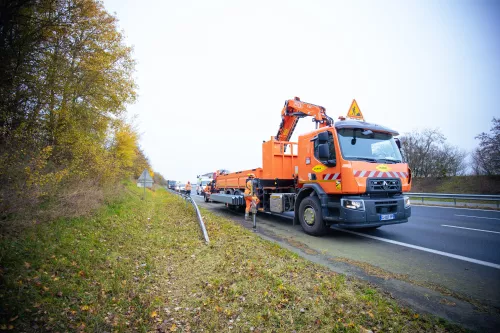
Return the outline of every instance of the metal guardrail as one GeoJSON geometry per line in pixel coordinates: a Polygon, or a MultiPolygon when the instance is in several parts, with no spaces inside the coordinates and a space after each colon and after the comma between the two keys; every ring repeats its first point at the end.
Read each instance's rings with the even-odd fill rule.
{"type": "Polygon", "coordinates": [[[421,198],[423,204],[425,199],[431,198],[438,199],[453,199],[455,207],[457,204],[457,200],[461,200],[484,201],[492,201],[496,203],[497,208],[500,208],[500,195],[486,195],[464,194],[447,194],[425,193],[404,193],[408,196],[414,198],[421,198]]]}
{"type": "Polygon", "coordinates": [[[180,197],[184,199],[186,203],[186,207],[188,202],[190,202],[193,206],[196,212],[199,223],[201,229],[206,243],[208,244],[209,242],[209,237],[199,209],[195,201],[189,196],[183,193],[177,192],[170,189],[167,189],[167,191],[180,197]]]}

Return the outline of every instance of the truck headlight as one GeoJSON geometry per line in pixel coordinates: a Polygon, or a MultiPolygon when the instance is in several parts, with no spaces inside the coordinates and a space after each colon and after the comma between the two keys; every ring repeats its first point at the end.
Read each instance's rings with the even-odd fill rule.
{"type": "Polygon", "coordinates": [[[349,209],[361,211],[363,211],[365,210],[364,201],[362,200],[345,199],[341,199],[341,203],[342,207],[349,209]]]}
{"type": "Polygon", "coordinates": [[[404,198],[404,206],[405,208],[409,208],[411,204],[410,202],[410,198],[406,196],[404,198]]]}

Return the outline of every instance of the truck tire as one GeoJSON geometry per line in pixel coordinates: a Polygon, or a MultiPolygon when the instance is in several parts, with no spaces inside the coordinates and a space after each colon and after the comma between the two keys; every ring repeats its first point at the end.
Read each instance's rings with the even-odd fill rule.
{"type": "Polygon", "coordinates": [[[315,236],[321,236],[326,234],[328,230],[326,225],[323,220],[321,210],[321,205],[319,199],[315,196],[310,196],[303,199],[300,204],[299,209],[299,218],[301,226],[305,233],[315,236]]]}

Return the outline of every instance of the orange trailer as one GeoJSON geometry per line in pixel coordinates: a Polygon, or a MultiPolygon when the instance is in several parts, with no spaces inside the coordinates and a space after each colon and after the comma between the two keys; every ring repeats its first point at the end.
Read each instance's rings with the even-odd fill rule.
{"type": "Polygon", "coordinates": [[[254,187],[259,201],[259,210],[276,213],[295,211],[294,223],[300,223],[305,232],[314,235],[320,235],[325,233],[329,225],[336,225],[348,228],[375,228],[385,225],[407,222],[411,214],[410,199],[402,194],[411,190],[411,172],[407,164],[403,163],[396,131],[376,124],[365,122],[355,100],[349,110],[347,119],[342,116],[337,123],[328,117],[324,108],[320,106],[303,102],[296,98],[286,101],[282,111],[282,122],[277,135],[262,144],[262,167],[217,176],[214,189],[210,196],[212,201],[225,203],[230,206],[240,206],[244,204],[243,195],[249,172],[255,174],[254,187]],[[297,143],[288,142],[299,119],[307,116],[313,117],[316,124],[316,130],[300,136],[297,143]]]}

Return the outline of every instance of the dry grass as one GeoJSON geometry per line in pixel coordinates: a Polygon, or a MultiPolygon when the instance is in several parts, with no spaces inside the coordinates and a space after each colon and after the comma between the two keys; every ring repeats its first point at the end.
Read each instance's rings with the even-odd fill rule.
{"type": "Polygon", "coordinates": [[[307,261],[273,243],[266,241],[228,220],[203,211],[211,241],[210,245],[205,245],[191,207],[186,210],[184,202],[162,190],[148,193],[147,200],[141,200],[141,191],[131,186],[122,202],[109,205],[93,217],[60,220],[31,227],[21,237],[5,236],[0,241],[1,274],[3,282],[0,291],[1,317],[0,328],[12,328],[19,331],[158,332],[356,332],[430,332],[463,331],[432,317],[415,313],[364,283],[332,272],[322,266],[307,261]]]}
{"type": "Polygon", "coordinates": [[[456,176],[456,177],[434,178],[436,177],[424,178],[414,178],[412,185],[412,192],[419,193],[442,193],[465,194],[500,194],[500,176],[456,176]]]}
{"type": "Polygon", "coordinates": [[[4,216],[0,224],[2,233],[19,233],[25,228],[35,224],[44,223],[62,218],[88,217],[104,204],[112,202],[118,199],[124,193],[124,184],[119,183],[102,186],[91,179],[67,184],[44,198],[40,198],[35,194],[31,195],[29,194],[13,197],[10,201],[9,213],[4,216]]]}

